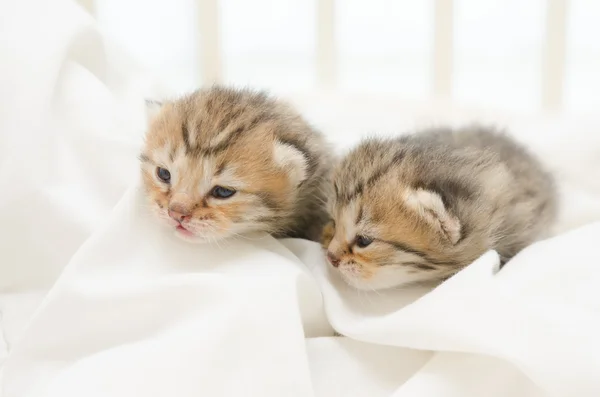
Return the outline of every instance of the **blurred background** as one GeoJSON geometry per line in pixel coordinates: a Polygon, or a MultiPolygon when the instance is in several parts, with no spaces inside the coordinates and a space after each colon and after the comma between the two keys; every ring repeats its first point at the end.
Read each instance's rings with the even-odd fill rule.
{"type": "Polygon", "coordinates": [[[83,4],[93,12],[103,31],[118,42],[159,79],[178,92],[190,91],[201,85],[216,82],[269,89],[278,93],[327,90],[338,93],[364,93],[394,96],[404,100],[446,100],[466,106],[486,107],[521,112],[539,112],[595,113],[600,107],[600,1],[595,0],[141,0],[86,0],[83,4]]]}

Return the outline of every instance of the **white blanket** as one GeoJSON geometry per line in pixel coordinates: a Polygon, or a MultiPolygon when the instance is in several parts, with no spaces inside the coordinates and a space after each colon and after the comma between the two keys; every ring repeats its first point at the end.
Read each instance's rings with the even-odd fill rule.
{"type": "MultiPolygon", "coordinates": [[[[133,63],[97,32],[92,20],[68,1],[0,0],[0,173],[2,177],[0,209],[0,397],[43,396],[246,396],[401,397],[600,396],[600,263],[595,245],[600,237],[600,199],[600,122],[520,119],[505,120],[517,136],[538,152],[559,177],[564,210],[554,237],[529,247],[497,274],[497,257],[492,251],[432,292],[410,289],[367,294],[350,289],[327,270],[318,244],[297,240],[278,241],[259,234],[213,246],[185,244],[160,228],[148,215],[138,183],[137,153],[144,126],[143,97],[158,93],[133,63]],[[347,336],[333,338],[333,328],[347,336]]],[[[425,120],[460,122],[466,115],[383,100],[297,96],[294,102],[335,141],[348,145],[363,132],[398,130],[425,120]]]]}

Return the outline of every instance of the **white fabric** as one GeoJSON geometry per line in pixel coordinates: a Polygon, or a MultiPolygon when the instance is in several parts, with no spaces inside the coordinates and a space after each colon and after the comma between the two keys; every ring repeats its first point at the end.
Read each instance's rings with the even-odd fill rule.
{"type": "MultiPolygon", "coordinates": [[[[600,236],[600,206],[600,122],[588,124],[562,120],[502,119],[559,174],[564,209],[554,238],[532,245],[496,275],[497,257],[492,251],[432,292],[410,289],[373,293],[353,291],[328,271],[316,243],[258,235],[210,246],[186,244],[159,227],[147,213],[139,187],[136,157],[144,127],[143,96],[157,91],[134,65],[96,30],[91,19],[71,3],[60,1],[0,1],[0,160],[2,191],[0,198],[0,397],[42,396],[319,396],[418,397],[441,396],[600,396],[600,262],[595,245],[600,236]],[[332,326],[349,337],[334,337],[332,326]]],[[[343,146],[351,145],[362,132],[402,130],[425,120],[462,121],[475,115],[382,99],[296,96],[295,101],[309,118],[343,146]]]]}

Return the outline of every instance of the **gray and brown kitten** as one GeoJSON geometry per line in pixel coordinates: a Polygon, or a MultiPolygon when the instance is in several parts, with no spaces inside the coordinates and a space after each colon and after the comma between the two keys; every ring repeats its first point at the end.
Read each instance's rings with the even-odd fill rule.
{"type": "Polygon", "coordinates": [[[504,263],[547,231],[556,214],[557,200],[553,180],[536,159],[517,143],[502,133],[490,128],[471,126],[459,129],[432,129],[395,139],[368,139],[346,155],[334,171],[333,186],[335,193],[330,199],[331,224],[326,227],[323,238],[329,262],[351,286],[361,289],[379,289],[426,281],[440,281],[451,276],[489,250],[496,250],[504,263]]]}
{"type": "Polygon", "coordinates": [[[314,129],[293,109],[261,92],[238,90],[215,86],[163,104],[151,119],[144,147],[140,156],[143,182],[151,206],[157,215],[182,238],[191,241],[211,241],[247,233],[261,231],[270,233],[276,237],[297,237],[318,240],[324,223],[327,218],[324,203],[323,185],[331,168],[329,151],[322,135],[314,129]]]}

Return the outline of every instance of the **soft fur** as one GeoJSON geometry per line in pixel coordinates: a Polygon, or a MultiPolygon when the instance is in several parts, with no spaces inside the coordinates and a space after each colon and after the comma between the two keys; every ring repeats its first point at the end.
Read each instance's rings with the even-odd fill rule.
{"type": "Polygon", "coordinates": [[[419,282],[442,280],[452,275],[490,249],[496,250],[505,262],[548,230],[556,211],[556,194],[552,178],[526,150],[501,132],[478,126],[470,126],[458,130],[432,129],[395,139],[368,139],[350,152],[340,163],[334,173],[333,187],[335,193],[330,200],[331,223],[325,229],[323,237],[329,260],[349,284],[360,289],[381,289],[419,282]],[[366,241],[371,243],[361,248],[360,243],[366,241]]]}
{"type": "Polygon", "coordinates": [[[324,207],[323,187],[329,170],[327,148],[322,135],[309,126],[305,120],[291,108],[269,97],[265,93],[219,87],[212,87],[164,104],[149,103],[155,110],[152,114],[144,148],[140,156],[143,181],[151,206],[160,218],[180,236],[189,241],[209,241],[262,230],[278,237],[301,237],[318,241],[326,215],[324,207]],[[216,185],[235,190],[235,194],[225,199],[210,195],[216,185]],[[171,176],[170,183],[166,183],[157,176],[158,167],[168,170],[171,176]],[[169,210],[188,215],[181,223],[169,216],[169,210]]]}

